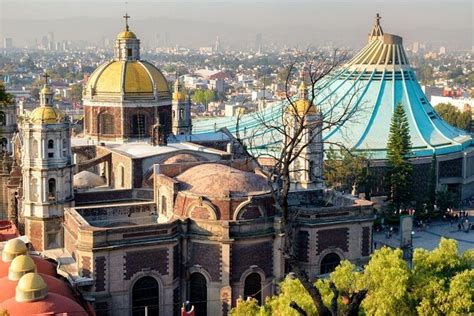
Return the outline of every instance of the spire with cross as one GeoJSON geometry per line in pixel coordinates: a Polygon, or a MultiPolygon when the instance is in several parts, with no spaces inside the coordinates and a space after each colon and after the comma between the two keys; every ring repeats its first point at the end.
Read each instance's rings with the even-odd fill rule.
{"type": "Polygon", "coordinates": [[[44,81],[45,86],[48,85],[48,78],[50,78],[50,77],[47,72],[46,70],[43,75],[44,80],[45,82],[44,81]]]}
{"type": "Polygon", "coordinates": [[[381,17],[379,13],[377,13],[375,17],[375,22],[371,32],[370,31],[369,37],[369,41],[384,34],[382,28],[380,24],[381,17]]]}
{"type": "Polygon", "coordinates": [[[130,31],[129,30],[128,20],[130,17],[127,12],[126,13],[123,17],[125,19],[126,23],[126,31],[130,31]]]}

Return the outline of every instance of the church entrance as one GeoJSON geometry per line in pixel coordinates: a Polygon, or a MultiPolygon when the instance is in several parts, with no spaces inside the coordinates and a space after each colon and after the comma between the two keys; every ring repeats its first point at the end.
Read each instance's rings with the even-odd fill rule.
{"type": "Polygon", "coordinates": [[[134,285],[132,291],[132,315],[135,316],[159,316],[159,288],[158,283],[156,279],[150,276],[146,276],[139,279],[134,285]],[[145,313],[145,308],[147,310],[145,313]]]}
{"type": "Polygon", "coordinates": [[[200,273],[195,272],[191,274],[190,281],[190,302],[194,307],[195,312],[195,316],[207,316],[207,283],[205,277],[200,273]]]}

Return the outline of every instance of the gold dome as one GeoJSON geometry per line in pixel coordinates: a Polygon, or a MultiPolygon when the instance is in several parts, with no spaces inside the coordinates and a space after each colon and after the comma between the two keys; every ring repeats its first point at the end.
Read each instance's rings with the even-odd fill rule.
{"type": "Polygon", "coordinates": [[[164,97],[169,98],[170,94],[167,82],[161,71],[151,64],[144,61],[134,61],[114,60],[103,64],[96,69],[91,76],[86,86],[85,93],[87,97],[103,95],[107,97],[117,94],[131,95],[135,98],[141,96],[149,98],[154,96],[155,89],[159,97],[164,97]]]}
{"type": "Polygon", "coordinates": [[[8,262],[12,261],[15,257],[19,255],[23,255],[27,253],[27,248],[25,244],[22,240],[18,239],[12,239],[8,241],[7,241],[3,249],[2,254],[2,261],[4,262],[8,262]]]}
{"type": "Polygon", "coordinates": [[[137,37],[134,32],[128,30],[124,30],[126,31],[123,31],[117,35],[117,39],[136,39],[137,37]]]}
{"type": "Polygon", "coordinates": [[[56,108],[51,106],[42,106],[38,107],[30,113],[29,118],[32,123],[49,124],[60,123],[64,118],[64,116],[59,109],[56,108]]]}
{"type": "Polygon", "coordinates": [[[296,110],[298,114],[303,115],[310,114],[316,114],[317,112],[316,108],[315,106],[311,104],[309,100],[297,100],[294,104],[293,109],[291,105],[290,104],[290,109],[291,111],[296,110]]]}
{"type": "Polygon", "coordinates": [[[33,260],[30,256],[24,255],[20,255],[15,258],[12,261],[10,265],[9,270],[8,278],[11,280],[18,280],[24,275],[28,273],[35,272],[36,270],[36,266],[33,260]]]}
{"type": "Polygon", "coordinates": [[[16,289],[16,299],[20,302],[36,300],[41,299],[47,296],[47,285],[41,276],[37,273],[28,273],[23,276],[19,279],[16,289]]]}
{"type": "Polygon", "coordinates": [[[45,85],[41,90],[40,93],[43,94],[52,94],[52,92],[49,87],[45,85]]]}

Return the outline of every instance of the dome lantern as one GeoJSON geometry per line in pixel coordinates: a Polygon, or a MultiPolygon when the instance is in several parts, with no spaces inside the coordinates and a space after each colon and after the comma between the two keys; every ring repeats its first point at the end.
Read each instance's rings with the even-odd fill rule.
{"type": "Polygon", "coordinates": [[[140,40],[136,37],[135,33],[131,31],[128,24],[128,20],[130,17],[127,12],[124,16],[125,22],[125,30],[118,34],[115,43],[115,59],[125,61],[135,61],[140,60],[140,40]]]}

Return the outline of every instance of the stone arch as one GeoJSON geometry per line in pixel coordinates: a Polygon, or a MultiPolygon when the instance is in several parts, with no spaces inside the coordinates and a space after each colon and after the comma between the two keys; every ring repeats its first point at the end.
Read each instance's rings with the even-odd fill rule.
{"type": "Polygon", "coordinates": [[[98,119],[99,125],[99,133],[105,135],[113,135],[115,132],[115,120],[114,116],[104,111],[103,111],[99,113],[99,121],[98,119]]]}
{"type": "Polygon", "coordinates": [[[266,278],[266,274],[265,273],[260,267],[256,266],[252,266],[245,270],[242,274],[240,278],[241,290],[240,296],[241,294],[246,300],[245,293],[246,295],[246,281],[248,277],[253,275],[256,274],[259,276],[260,280],[260,287],[259,292],[260,296],[256,295],[255,296],[260,305],[263,301],[263,290],[266,278]]]}
{"type": "MultiPolygon", "coordinates": [[[[207,288],[206,289],[206,301],[205,308],[206,306],[206,311],[210,309],[208,308],[207,304],[207,301],[209,301],[210,293],[211,276],[207,270],[200,266],[195,265],[195,266],[189,268],[188,272],[190,277],[188,287],[188,300],[192,300],[191,293],[191,276],[194,274],[198,274],[205,278],[207,288]]],[[[195,311],[197,312],[199,310],[199,306],[195,306],[195,311]]],[[[196,316],[200,316],[201,314],[196,313],[196,315],[196,316]]],[[[206,315],[206,313],[202,314],[202,315],[206,315]]]]}
{"type": "Polygon", "coordinates": [[[194,272],[190,274],[189,283],[189,300],[192,305],[194,305],[195,313],[196,316],[206,316],[208,308],[207,309],[208,294],[209,282],[203,274],[199,272],[194,272]]]}
{"type": "Polygon", "coordinates": [[[318,265],[319,269],[319,274],[327,274],[333,272],[334,270],[344,258],[342,252],[338,251],[335,249],[327,249],[327,250],[321,253],[320,258],[318,265]]]}
{"type": "Polygon", "coordinates": [[[124,188],[125,186],[125,166],[121,163],[119,163],[116,168],[115,177],[115,187],[118,188],[124,188]]]}
{"type": "Polygon", "coordinates": [[[264,214],[265,214],[260,205],[255,204],[253,200],[249,199],[249,200],[245,201],[238,205],[233,215],[233,220],[244,220],[261,218],[265,216],[264,214]],[[252,209],[248,208],[252,206],[252,209]]]}
{"type": "Polygon", "coordinates": [[[200,197],[199,201],[191,203],[191,204],[188,208],[186,213],[187,217],[194,218],[192,219],[213,220],[217,220],[218,218],[218,214],[219,214],[217,209],[211,202],[204,200],[203,201],[200,197]]]}
{"type": "Polygon", "coordinates": [[[135,274],[130,281],[129,286],[129,306],[131,311],[130,314],[140,316],[145,315],[144,310],[141,314],[139,310],[135,314],[134,310],[134,303],[133,296],[134,288],[136,284],[145,278],[152,278],[157,284],[158,295],[156,296],[158,300],[157,309],[151,310],[153,311],[148,310],[148,315],[163,315],[164,310],[163,305],[163,282],[160,275],[154,271],[152,272],[140,272],[135,274]]]}
{"type": "Polygon", "coordinates": [[[0,126],[6,126],[7,124],[7,116],[5,112],[1,111],[0,112],[0,126]]]}
{"type": "Polygon", "coordinates": [[[8,139],[4,137],[0,141],[0,152],[4,152],[8,151],[8,139]]]}

